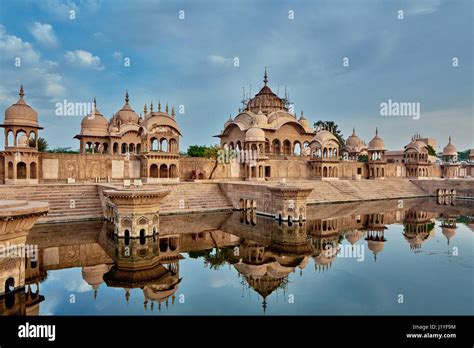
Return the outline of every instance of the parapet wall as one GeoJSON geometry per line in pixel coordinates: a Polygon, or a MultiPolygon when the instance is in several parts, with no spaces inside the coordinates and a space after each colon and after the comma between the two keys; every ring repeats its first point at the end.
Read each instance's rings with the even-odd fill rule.
{"type": "Polygon", "coordinates": [[[432,179],[422,180],[417,180],[411,181],[417,186],[424,190],[428,195],[436,196],[439,189],[446,190],[455,190],[458,197],[474,197],[474,179],[432,179]]]}

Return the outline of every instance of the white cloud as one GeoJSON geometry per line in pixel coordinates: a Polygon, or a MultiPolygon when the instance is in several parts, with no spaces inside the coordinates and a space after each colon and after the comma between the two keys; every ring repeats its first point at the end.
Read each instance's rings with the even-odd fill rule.
{"type": "Polygon", "coordinates": [[[8,105],[16,100],[18,91],[19,85],[23,83],[27,92],[32,90],[36,91],[36,98],[41,99],[59,98],[65,89],[62,84],[62,76],[55,71],[59,63],[49,60],[42,60],[39,52],[35,51],[31,44],[14,35],[9,35],[4,26],[0,25],[0,63],[4,68],[2,71],[2,85],[0,91],[0,104],[4,104],[8,105]],[[20,66],[15,65],[17,58],[20,58],[20,66]]]}
{"type": "Polygon", "coordinates": [[[65,59],[69,64],[74,65],[85,68],[90,68],[98,70],[102,70],[104,68],[101,64],[100,58],[97,56],[95,56],[90,52],[83,50],[77,50],[73,51],[66,51],[65,56],[64,54],[65,59]]]}
{"type": "Polygon", "coordinates": [[[56,47],[59,43],[52,26],[49,24],[43,24],[36,21],[30,29],[30,31],[34,38],[42,45],[49,47],[56,47]]]}
{"type": "Polygon", "coordinates": [[[22,64],[24,63],[28,63],[30,64],[39,62],[40,55],[35,51],[30,43],[24,41],[16,36],[7,34],[4,26],[0,25],[0,57],[8,63],[12,65],[14,64],[16,58],[20,58],[22,64]]]}
{"type": "Polygon", "coordinates": [[[113,57],[116,61],[120,62],[122,61],[123,53],[119,51],[117,51],[113,53],[113,57]]]}
{"type": "Polygon", "coordinates": [[[233,60],[230,58],[226,58],[220,55],[210,55],[209,57],[208,55],[208,60],[213,64],[218,66],[225,65],[231,62],[233,60]]]}
{"type": "Polygon", "coordinates": [[[439,8],[441,4],[441,0],[416,0],[418,1],[410,2],[409,6],[409,10],[408,12],[413,15],[422,15],[431,14],[437,11],[439,8]]]}

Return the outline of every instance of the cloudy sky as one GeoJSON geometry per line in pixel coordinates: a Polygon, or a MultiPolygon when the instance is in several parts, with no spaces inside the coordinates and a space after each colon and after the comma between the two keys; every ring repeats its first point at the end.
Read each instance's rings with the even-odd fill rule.
{"type": "Polygon", "coordinates": [[[81,116],[55,116],[56,102],[89,102],[96,96],[99,110],[108,118],[123,106],[125,89],[129,90],[131,106],[141,113],[145,104],[162,102],[184,107],[184,113],[177,116],[183,133],[182,150],[193,144],[213,144],[229,114],[236,115],[242,98],[242,87],[251,85],[253,95],[261,88],[264,66],[268,66],[270,87],[282,95],[286,85],[297,114],[302,110],[310,121],[335,120],[347,138],[354,126],[361,137],[369,142],[377,125],[389,149],[401,149],[415,132],[438,139],[438,149],[442,149],[450,134],[460,150],[474,147],[473,84],[473,0],[446,1],[436,0],[377,1],[373,0],[239,1],[197,0],[177,1],[24,0],[0,2],[0,107],[2,111],[17,100],[19,85],[24,84],[27,101],[38,111],[41,125],[46,128],[41,134],[52,147],[67,146],[77,149],[80,145],[72,137],[80,131],[81,116]],[[420,103],[421,118],[380,116],[380,104],[388,101],[420,103]]]}

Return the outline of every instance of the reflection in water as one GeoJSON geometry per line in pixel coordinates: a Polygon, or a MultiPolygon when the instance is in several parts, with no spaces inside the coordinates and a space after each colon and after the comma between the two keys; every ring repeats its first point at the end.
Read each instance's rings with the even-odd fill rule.
{"type": "MultiPolygon", "coordinates": [[[[446,245],[451,245],[459,225],[464,226],[462,238],[467,241],[467,252],[472,254],[472,235],[467,233],[473,226],[474,205],[472,201],[451,202],[447,205],[430,199],[399,201],[383,201],[309,206],[305,222],[284,223],[256,215],[255,210],[186,215],[162,216],[159,230],[151,236],[119,237],[114,234],[114,227],[111,222],[93,221],[64,224],[36,225],[25,239],[12,242],[39,246],[36,256],[3,257],[0,264],[1,293],[0,310],[1,315],[36,315],[41,313],[40,304],[48,304],[49,296],[74,280],[74,275],[61,276],[61,270],[73,270],[80,267],[82,278],[88,285],[86,292],[92,291],[93,295],[83,299],[84,303],[99,303],[99,289],[108,292],[100,300],[105,301],[113,297],[113,306],[105,308],[88,306],[66,308],[64,312],[49,311],[60,314],[119,314],[136,313],[137,303],[131,299],[142,299],[143,308],[147,313],[173,307],[177,314],[194,314],[213,313],[202,308],[199,301],[188,307],[176,305],[177,297],[181,296],[180,303],[185,303],[185,298],[206,297],[208,304],[223,298],[224,304],[214,305],[224,314],[254,313],[256,306],[264,313],[267,309],[270,296],[280,293],[283,303],[274,305],[280,314],[295,313],[318,314],[316,303],[319,299],[312,292],[312,287],[322,291],[342,283],[341,272],[345,272],[347,280],[344,286],[351,286],[354,293],[364,288],[368,275],[381,269],[385,272],[377,275],[381,287],[393,280],[398,284],[404,281],[393,264],[396,259],[405,277],[413,282],[415,270],[402,265],[403,258],[409,259],[416,253],[424,267],[437,267],[436,278],[466,272],[472,275],[472,261],[467,270],[457,263],[446,264],[446,257],[434,260],[422,251],[429,239],[435,241],[429,247],[432,252],[440,249],[436,234],[439,227],[446,245]],[[255,292],[259,297],[259,305],[244,306],[233,290],[239,287],[255,292]],[[315,271],[321,277],[318,282],[308,281],[302,273],[310,262],[314,262],[314,270],[309,271],[313,280],[315,271]],[[289,283],[294,293],[300,293],[297,302],[305,307],[282,307],[290,302],[289,283]],[[210,276],[207,272],[221,276],[216,284],[213,277],[204,294],[199,288],[205,286],[201,278],[210,276]],[[111,293],[114,289],[122,289],[120,299],[111,293]],[[364,258],[365,246],[374,257],[364,258]],[[49,288],[46,293],[40,293],[40,284],[49,288]],[[338,269],[333,273],[335,262],[338,258],[338,269]],[[53,279],[48,280],[48,273],[54,274],[53,279]],[[131,306],[120,307],[121,302],[131,306]],[[300,281],[291,274],[299,275],[300,281]]],[[[351,308],[358,305],[360,298],[345,305],[351,308]]],[[[419,287],[432,286],[425,278],[419,287]]],[[[367,313],[363,310],[350,309],[350,313],[367,313]]],[[[472,287],[468,280],[458,286],[472,287]]],[[[450,310],[440,307],[440,313],[450,310]]],[[[472,306],[466,310],[472,314],[472,306]]],[[[458,241],[456,248],[462,248],[458,241]]]]}

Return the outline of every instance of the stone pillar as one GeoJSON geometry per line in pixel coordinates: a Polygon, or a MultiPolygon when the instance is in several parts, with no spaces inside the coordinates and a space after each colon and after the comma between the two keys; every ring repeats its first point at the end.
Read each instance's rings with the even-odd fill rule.
{"type": "Polygon", "coordinates": [[[284,221],[302,221],[306,220],[306,210],[307,198],[314,188],[308,188],[280,185],[279,186],[269,187],[268,188],[272,195],[272,209],[275,218],[284,221]]]}

